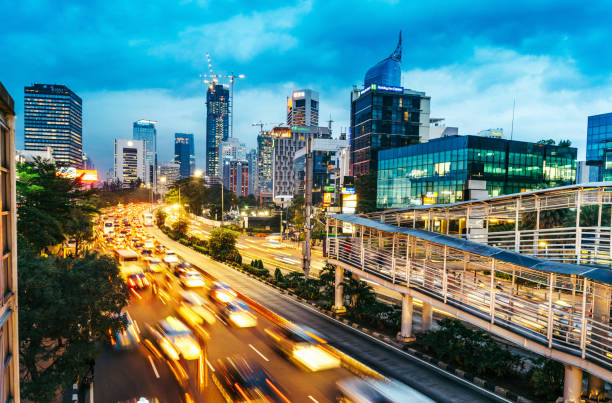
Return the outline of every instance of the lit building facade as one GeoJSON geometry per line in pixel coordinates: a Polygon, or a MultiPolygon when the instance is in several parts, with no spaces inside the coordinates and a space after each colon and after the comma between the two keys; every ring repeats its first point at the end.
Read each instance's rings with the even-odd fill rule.
{"type": "Polygon", "coordinates": [[[50,84],[35,84],[24,89],[24,116],[25,150],[30,151],[45,151],[47,147],[51,147],[54,160],[60,164],[76,168],[82,168],[82,99],[64,85],[50,84]]]}
{"type": "Polygon", "coordinates": [[[274,137],[270,131],[261,131],[257,138],[256,176],[255,177],[255,195],[259,196],[260,192],[271,193],[273,188],[273,165],[274,143],[274,137]]]}
{"type": "Polygon", "coordinates": [[[133,123],[133,140],[144,140],[146,148],[145,153],[145,157],[147,168],[146,178],[145,183],[150,184],[156,183],[157,163],[156,142],[156,129],[155,124],[158,122],[147,120],[139,120],[133,123]]]}
{"type": "Polygon", "coordinates": [[[0,191],[0,209],[2,216],[0,223],[0,232],[2,236],[3,252],[0,262],[2,269],[0,273],[0,285],[3,297],[0,303],[0,343],[1,347],[0,356],[0,401],[20,403],[19,382],[20,378],[19,363],[18,304],[18,285],[16,247],[17,247],[16,192],[15,185],[16,181],[15,158],[15,122],[14,101],[0,82],[0,165],[2,169],[0,173],[0,180],[3,185],[0,191]]]}
{"type": "Polygon", "coordinates": [[[608,181],[612,180],[612,113],[596,115],[588,116],[587,136],[587,141],[586,160],[587,164],[591,166],[589,179],[591,182],[608,181]]]}
{"type": "Polygon", "coordinates": [[[120,139],[115,139],[114,148],[114,179],[123,182],[123,187],[127,188],[133,185],[139,180],[145,183],[146,171],[146,159],[145,155],[146,145],[144,140],[120,139]]]}
{"type": "Polygon", "coordinates": [[[576,148],[473,136],[449,137],[431,140],[425,143],[380,151],[378,156],[377,207],[382,208],[401,208],[413,205],[454,203],[467,200],[466,191],[467,182],[486,182],[486,191],[490,197],[539,189],[574,184],[576,176],[576,148]]]}
{"type": "Polygon", "coordinates": [[[223,178],[224,187],[239,196],[248,196],[249,192],[249,166],[248,161],[244,160],[243,161],[237,160],[226,160],[223,165],[224,169],[223,178]]]}
{"type": "Polygon", "coordinates": [[[193,173],[195,169],[194,137],[192,133],[175,133],[175,151],[174,162],[180,166],[180,179],[189,178],[193,173]]]}
{"type": "Polygon", "coordinates": [[[210,85],[207,91],[206,108],[207,108],[206,117],[206,174],[210,176],[217,176],[220,171],[219,146],[221,142],[227,140],[229,135],[229,90],[226,86],[219,84],[210,85]]]}
{"type": "MultiPolygon", "coordinates": [[[[219,150],[218,154],[221,161],[225,162],[238,160],[239,161],[245,161],[247,158],[247,149],[245,144],[241,142],[238,138],[228,138],[227,140],[223,141],[219,144],[219,150]]],[[[222,172],[219,172],[218,175],[221,176],[222,172]]]]}
{"type": "Polygon", "coordinates": [[[157,179],[158,183],[158,188],[161,192],[165,193],[176,181],[180,179],[180,165],[175,163],[169,162],[171,163],[162,164],[158,165],[157,179]]]}
{"type": "Polygon", "coordinates": [[[298,126],[318,126],[319,118],[319,94],[313,90],[307,89],[293,91],[291,97],[287,97],[287,124],[289,127],[298,126]]]}
{"type": "Polygon", "coordinates": [[[255,194],[255,185],[257,174],[257,152],[255,149],[251,149],[247,154],[247,158],[249,174],[248,179],[248,195],[255,194]]]}

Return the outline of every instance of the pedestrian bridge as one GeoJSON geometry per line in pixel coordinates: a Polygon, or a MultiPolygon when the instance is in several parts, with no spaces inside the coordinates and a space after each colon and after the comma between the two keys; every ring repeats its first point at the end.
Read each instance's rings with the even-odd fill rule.
{"type": "MultiPolygon", "coordinates": [[[[566,396],[575,396],[580,390],[582,370],[608,382],[612,382],[612,329],[610,325],[610,300],[612,280],[612,271],[606,268],[563,263],[527,255],[425,229],[409,228],[380,221],[387,213],[379,213],[378,220],[354,215],[328,215],[326,253],[329,261],[337,266],[337,294],[341,292],[342,271],[347,270],[360,277],[377,283],[402,294],[402,337],[410,337],[412,332],[412,297],[424,301],[424,315],[430,315],[432,307],[448,312],[454,316],[534,352],[547,356],[566,364],[566,389],[566,396]]],[[[336,308],[341,308],[343,298],[336,296],[336,308]]]]}

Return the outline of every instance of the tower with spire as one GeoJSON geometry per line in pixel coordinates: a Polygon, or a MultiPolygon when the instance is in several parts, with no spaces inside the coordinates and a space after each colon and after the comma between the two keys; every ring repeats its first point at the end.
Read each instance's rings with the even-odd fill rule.
{"type": "Polygon", "coordinates": [[[390,56],[379,62],[367,71],[364,80],[364,86],[367,87],[373,84],[394,87],[401,87],[401,67],[402,45],[401,30],[399,36],[398,43],[395,49],[390,56]]]}

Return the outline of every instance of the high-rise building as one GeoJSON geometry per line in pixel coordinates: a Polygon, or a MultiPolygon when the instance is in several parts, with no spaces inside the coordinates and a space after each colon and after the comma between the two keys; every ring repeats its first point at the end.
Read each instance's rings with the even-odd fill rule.
{"type": "Polygon", "coordinates": [[[0,189],[2,216],[0,223],[0,231],[3,243],[3,252],[0,261],[0,285],[3,297],[0,303],[0,343],[2,347],[0,355],[0,401],[9,402],[20,402],[19,383],[20,378],[19,361],[18,306],[17,259],[16,253],[17,241],[16,199],[15,144],[15,122],[14,101],[0,82],[0,167],[0,181],[3,185],[0,189]]]}
{"type": "Polygon", "coordinates": [[[239,196],[248,196],[249,170],[249,165],[247,160],[225,160],[223,164],[223,179],[224,187],[239,196]]]}
{"type": "Polygon", "coordinates": [[[194,139],[193,134],[175,133],[175,153],[174,162],[180,165],[180,179],[188,178],[191,177],[195,169],[194,139]]]}
{"type": "Polygon", "coordinates": [[[267,193],[271,193],[273,188],[273,163],[274,141],[274,137],[271,131],[261,131],[257,138],[257,165],[256,169],[257,173],[255,179],[255,194],[259,199],[259,194],[262,192],[267,193]]]}
{"type": "Polygon", "coordinates": [[[248,195],[255,194],[255,185],[257,173],[257,152],[255,149],[251,149],[247,154],[246,159],[248,163],[248,171],[249,169],[248,178],[248,195]]]}
{"type": "Polygon", "coordinates": [[[577,148],[467,135],[440,138],[424,143],[380,151],[378,159],[377,194],[377,207],[382,208],[402,208],[413,205],[450,203],[482,198],[473,196],[472,192],[491,197],[540,189],[546,187],[556,187],[575,183],[577,148]],[[482,183],[483,187],[470,187],[476,183],[482,183]]]}
{"type": "MultiPolygon", "coordinates": [[[[218,154],[221,161],[245,161],[247,154],[247,149],[245,144],[241,142],[238,138],[228,138],[227,140],[223,141],[219,144],[219,150],[218,154]]],[[[217,174],[221,177],[222,171],[217,174]]]]}
{"type": "Polygon", "coordinates": [[[163,164],[158,165],[158,170],[157,175],[158,185],[157,185],[160,192],[165,193],[176,181],[180,179],[180,165],[176,163],[170,162],[169,163],[163,164]]]}
{"type": "Polygon", "coordinates": [[[612,180],[612,113],[607,113],[588,117],[586,163],[591,166],[589,182],[609,181],[612,180]]]}
{"type": "Polygon", "coordinates": [[[591,180],[591,171],[597,167],[588,165],[586,161],[578,161],[577,164],[576,180],[576,184],[580,184],[589,183],[591,180]]]}
{"type": "Polygon", "coordinates": [[[372,84],[391,87],[401,87],[401,64],[402,48],[401,31],[399,35],[399,40],[395,50],[390,56],[378,63],[367,71],[364,80],[364,86],[369,88],[372,84]]]}
{"type": "Polygon", "coordinates": [[[319,116],[319,96],[317,92],[309,89],[299,90],[293,91],[291,97],[287,97],[287,125],[291,127],[296,126],[318,126],[319,116]]]}
{"type": "Polygon", "coordinates": [[[24,89],[24,117],[25,149],[29,151],[45,151],[47,147],[51,147],[54,160],[58,163],[77,168],[82,168],[82,100],[66,86],[54,84],[35,84],[24,89]]]}
{"type": "Polygon", "coordinates": [[[208,87],[206,105],[207,109],[206,122],[206,174],[210,176],[218,176],[220,163],[219,158],[219,146],[221,142],[228,139],[229,129],[229,90],[226,86],[219,84],[215,84],[208,87]]]}
{"type": "Polygon", "coordinates": [[[133,123],[133,140],[144,140],[146,148],[145,152],[146,168],[147,170],[145,183],[150,184],[156,184],[156,178],[155,178],[157,171],[156,167],[157,163],[156,142],[156,129],[155,124],[158,122],[147,120],[139,120],[133,123]]]}
{"type": "Polygon", "coordinates": [[[146,174],[146,159],[145,155],[146,145],[144,140],[120,139],[115,139],[114,156],[114,179],[122,182],[125,188],[132,186],[139,180],[144,183],[146,174]]]}

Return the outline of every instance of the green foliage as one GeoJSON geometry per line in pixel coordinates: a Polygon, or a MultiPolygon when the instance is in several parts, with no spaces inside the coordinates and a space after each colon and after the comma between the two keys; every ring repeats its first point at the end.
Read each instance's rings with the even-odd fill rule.
{"type": "MultiPolygon", "coordinates": [[[[197,178],[193,177],[179,180],[174,183],[166,195],[166,203],[173,204],[179,202],[179,188],[180,190],[180,200],[181,204],[186,204],[191,212],[201,216],[204,209],[208,209],[210,217],[220,219],[221,214],[221,185],[217,184],[207,185],[203,178],[197,178]]],[[[228,211],[233,207],[237,205],[239,201],[237,196],[232,192],[223,187],[224,207],[224,211],[228,211]]]]}
{"type": "Polygon", "coordinates": [[[550,145],[555,145],[555,143],[556,143],[554,139],[546,139],[548,140],[543,139],[541,140],[540,140],[535,144],[550,145]]]}
{"type": "MultiPolygon", "coordinates": [[[[147,188],[138,186],[131,186],[127,188],[123,188],[121,182],[115,182],[105,183],[103,187],[95,199],[96,207],[100,208],[114,206],[120,203],[123,204],[133,203],[150,202],[152,197],[151,190],[147,188]]],[[[153,194],[153,198],[156,200],[158,196],[153,194]]]]}
{"type": "Polygon", "coordinates": [[[571,140],[567,139],[565,140],[561,140],[558,142],[558,146],[563,147],[571,147],[572,143],[571,140]]]}
{"type": "Polygon", "coordinates": [[[534,366],[530,371],[529,376],[531,385],[535,395],[543,398],[551,402],[563,394],[564,368],[563,364],[545,357],[539,357],[533,362],[534,366]]]}
{"type": "Polygon", "coordinates": [[[238,234],[224,228],[217,228],[211,231],[208,243],[209,243],[209,254],[215,259],[221,261],[235,261],[235,255],[237,252],[235,246],[238,234]]]}
{"type": "Polygon", "coordinates": [[[274,272],[274,280],[277,282],[283,282],[284,280],[284,278],[281,269],[277,267],[274,272]]]}
{"type": "Polygon", "coordinates": [[[114,332],[122,326],[122,320],[115,317],[127,303],[129,295],[125,285],[119,275],[119,269],[112,258],[91,253],[77,259],[67,258],[43,257],[29,248],[26,239],[20,236],[18,268],[19,296],[20,368],[22,372],[22,397],[35,401],[52,401],[58,390],[68,388],[78,378],[84,376],[88,369],[88,363],[98,355],[97,342],[109,340],[109,329],[114,332]]]}
{"type": "Polygon", "coordinates": [[[296,228],[300,229],[303,228],[305,220],[304,214],[305,210],[305,201],[303,196],[298,195],[293,198],[290,206],[288,209],[288,219],[294,224],[296,228]]]}
{"type": "Polygon", "coordinates": [[[158,227],[161,227],[165,225],[167,214],[162,208],[158,209],[157,209],[155,213],[155,219],[158,227]]]}
{"type": "Polygon", "coordinates": [[[355,185],[357,197],[357,213],[365,213],[377,211],[376,201],[377,189],[377,176],[375,171],[371,171],[367,173],[356,177],[355,185]]]}
{"type": "Polygon", "coordinates": [[[172,225],[172,231],[174,232],[175,236],[179,237],[179,238],[186,234],[187,230],[188,230],[189,222],[183,217],[179,217],[172,225]]]}

